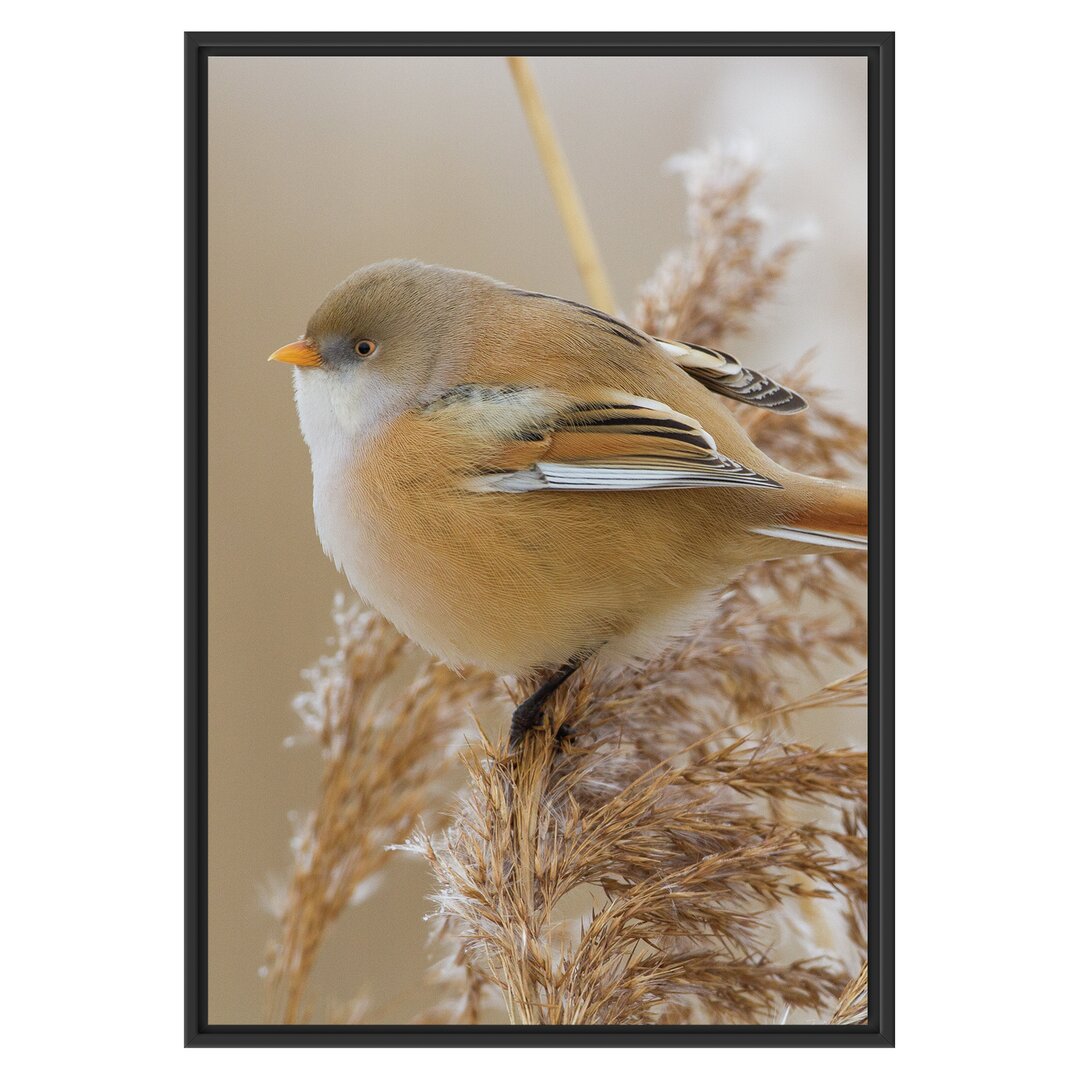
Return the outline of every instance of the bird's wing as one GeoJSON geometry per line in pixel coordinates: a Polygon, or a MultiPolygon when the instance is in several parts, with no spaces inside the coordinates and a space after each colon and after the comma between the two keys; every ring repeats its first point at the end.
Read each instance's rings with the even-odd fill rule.
{"type": "Polygon", "coordinates": [[[677,365],[712,391],[743,403],[782,413],[800,412],[808,406],[800,395],[757,372],[743,366],[730,354],[687,343],[653,339],[671,357],[677,365]]]}
{"type": "Polygon", "coordinates": [[[510,289],[510,293],[520,298],[561,306],[564,317],[568,311],[572,318],[639,348],[653,344],[669,355],[676,364],[712,391],[740,402],[780,413],[793,413],[806,409],[807,403],[800,395],[753,370],[744,367],[731,355],[701,346],[651,337],[621,320],[580,303],[541,293],[510,289]]]}
{"type": "Polygon", "coordinates": [[[589,389],[575,398],[526,387],[481,387],[473,385],[453,388],[422,411],[427,419],[473,432],[486,447],[466,485],[473,491],[525,492],[539,490],[607,491],[722,486],[778,488],[782,485],[719,453],[712,437],[693,419],[671,409],[662,403],[606,388],[589,389]]]}

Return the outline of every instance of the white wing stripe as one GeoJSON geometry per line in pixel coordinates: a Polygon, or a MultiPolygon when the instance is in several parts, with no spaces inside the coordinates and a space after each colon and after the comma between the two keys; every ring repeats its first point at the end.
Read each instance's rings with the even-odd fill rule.
{"type": "Polygon", "coordinates": [[[760,535],[838,549],[866,551],[868,545],[865,538],[793,528],[758,528],[750,530],[760,535]]]}
{"type": "Polygon", "coordinates": [[[637,464],[628,460],[615,466],[592,463],[575,464],[543,462],[520,472],[477,478],[472,486],[477,490],[514,491],[518,492],[549,488],[559,490],[629,490],[723,486],[735,486],[777,489],[781,485],[725,458],[697,466],[659,465],[646,461],[637,464]]]}

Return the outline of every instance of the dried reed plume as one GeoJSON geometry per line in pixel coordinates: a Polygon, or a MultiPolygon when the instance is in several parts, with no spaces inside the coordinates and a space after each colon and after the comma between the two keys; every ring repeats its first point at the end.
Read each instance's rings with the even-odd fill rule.
{"type": "Polygon", "coordinates": [[[772,296],[799,244],[790,240],[768,253],[762,251],[763,223],[750,202],[762,175],[746,158],[715,145],[676,157],[670,165],[683,176],[688,195],[689,242],[683,249],[671,252],[642,289],[632,322],[658,336],[709,345],[721,343],[746,330],[751,315],[772,296]]]}
{"type": "MultiPolygon", "coordinates": [[[[459,931],[468,963],[502,990],[511,1020],[527,1024],[633,1024],[662,1022],[757,1023],[777,1018],[781,1005],[829,1009],[848,979],[834,966],[814,957],[779,965],[767,955],[774,934],[768,916],[790,899],[830,897],[834,891],[864,897],[862,861],[850,852],[853,838],[838,829],[808,822],[782,824],[772,803],[836,806],[865,798],[866,764],[862,752],[820,750],[726,729],[702,734],[709,711],[692,703],[693,670],[668,671],[663,661],[641,672],[604,677],[593,672],[560,700],[550,724],[573,723],[579,746],[564,753],[548,729],[530,737],[517,755],[488,745],[468,756],[469,788],[453,824],[441,836],[417,838],[410,846],[428,857],[440,884],[437,908],[459,931]],[[663,759],[664,746],[680,749],[663,759]]],[[[780,712],[862,701],[865,683],[859,678],[843,680],[780,712]]]]}
{"type": "Polygon", "coordinates": [[[302,1002],[314,961],[328,928],[350,901],[359,899],[377,883],[377,875],[389,856],[388,846],[405,838],[415,828],[420,812],[431,807],[439,783],[453,758],[453,744],[470,712],[496,692],[495,679],[479,673],[460,677],[420,651],[377,613],[347,606],[338,596],[334,613],[338,649],[306,674],[312,689],[296,698],[296,708],[307,729],[317,737],[322,747],[323,767],[318,808],[298,827],[293,839],[294,865],[287,896],[279,906],[281,942],[272,947],[268,969],[272,1016],[291,1024],[302,1019],[302,1002]]]}
{"type": "Polygon", "coordinates": [[[851,981],[842,994],[833,1015],[831,1023],[841,1025],[860,1025],[868,1023],[868,965],[864,962],[857,976],[851,981]]]}
{"type": "MultiPolygon", "coordinates": [[[[296,1020],[313,957],[328,924],[396,844],[426,857],[434,876],[443,1003],[420,1021],[471,1023],[501,1018],[524,1024],[779,1023],[793,1010],[811,1022],[865,1022],[865,987],[849,981],[866,954],[866,756],[862,750],[813,748],[791,737],[798,715],[816,709],[866,706],[866,672],[828,680],[827,670],[863,668],[865,557],[850,555],[786,560],[755,566],[717,596],[713,615],[702,628],[641,669],[601,670],[589,664],[552,699],[546,726],[528,735],[518,753],[480,731],[463,756],[467,779],[444,829],[417,827],[467,710],[498,695],[492,680],[475,675],[463,681],[431,661],[420,661],[416,679],[396,699],[380,692],[409,646],[377,615],[339,614],[339,654],[321,667],[302,711],[323,739],[325,763],[320,807],[302,832],[271,983],[286,998],[282,1016],[296,1020]],[[551,734],[565,724],[575,733],[568,744],[551,734]],[[810,693],[794,689],[814,677],[810,693]]],[[[717,346],[746,325],[783,276],[795,245],[762,252],[762,228],[749,207],[758,177],[752,168],[712,150],[681,159],[690,199],[689,243],[669,256],[643,291],[634,320],[651,333],[717,346]]],[[[793,469],[835,478],[858,476],[865,464],[866,431],[824,403],[804,357],[783,378],[814,402],[808,412],[783,418],[740,408],[736,413],[765,451],[793,469]]],[[[510,696],[522,701],[536,683],[521,679],[510,696]]]]}

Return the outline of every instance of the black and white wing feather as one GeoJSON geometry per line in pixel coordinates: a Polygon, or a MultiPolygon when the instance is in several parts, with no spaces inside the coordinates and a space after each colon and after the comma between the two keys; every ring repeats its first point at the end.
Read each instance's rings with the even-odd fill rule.
{"type": "Polygon", "coordinates": [[[807,408],[807,403],[801,396],[764,375],[743,366],[730,354],[686,343],[655,339],[658,345],[685,371],[712,391],[740,402],[780,413],[795,413],[807,408]]]}

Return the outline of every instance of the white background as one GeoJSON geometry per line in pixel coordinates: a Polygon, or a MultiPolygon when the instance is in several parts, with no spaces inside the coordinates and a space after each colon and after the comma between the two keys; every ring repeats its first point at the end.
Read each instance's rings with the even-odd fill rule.
{"type": "MultiPolygon", "coordinates": [[[[4,1058],[20,1077],[96,1069],[118,1076],[295,1076],[299,1070],[427,1069],[457,1076],[568,1066],[635,1076],[670,1067],[670,1051],[420,1051],[182,1051],[182,715],[181,34],[182,29],[539,28],[535,13],[504,5],[454,6],[425,18],[421,4],[379,15],[366,5],[264,3],[80,6],[32,18],[8,13],[1,74],[5,107],[5,375],[3,400],[5,681],[3,936],[4,1058]]],[[[1070,676],[1076,652],[1075,544],[1076,254],[1075,88],[1063,6],[1032,2],[994,17],[989,6],[782,3],[689,16],[695,5],[671,3],[633,16],[627,7],[548,3],[542,9],[549,29],[894,29],[898,30],[897,403],[898,1046],[893,1052],[735,1050],[701,1065],[752,1069],[755,1076],[938,1076],[969,1068],[1050,1076],[1071,1032],[1076,977],[1073,807],[1077,712],[1070,676]]]]}

